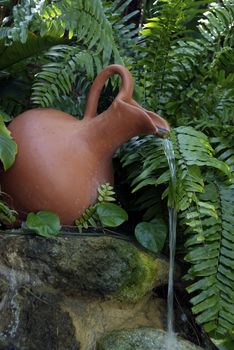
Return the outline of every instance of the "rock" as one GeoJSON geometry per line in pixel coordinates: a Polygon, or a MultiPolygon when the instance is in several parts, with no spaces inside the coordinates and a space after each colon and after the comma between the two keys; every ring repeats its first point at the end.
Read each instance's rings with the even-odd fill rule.
{"type": "Polygon", "coordinates": [[[51,239],[47,239],[37,236],[15,235],[5,235],[0,235],[0,264],[8,268],[30,275],[30,282],[36,284],[45,284],[59,290],[68,295],[80,293],[96,296],[111,296],[117,299],[126,302],[135,302],[143,297],[155,287],[167,283],[168,264],[165,260],[158,259],[140,250],[129,242],[111,237],[102,236],[92,237],[59,237],[51,239]]]}
{"type": "Polygon", "coordinates": [[[165,301],[157,299],[153,299],[151,291],[156,286],[166,283],[167,279],[168,266],[167,262],[144,252],[131,243],[117,238],[103,236],[91,237],[66,236],[48,239],[37,236],[14,234],[1,234],[0,239],[0,278],[2,282],[0,286],[0,349],[41,350],[79,350],[96,350],[96,340],[110,331],[141,326],[164,328],[165,322],[165,301]]]}
{"type": "Polygon", "coordinates": [[[85,297],[77,299],[71,298],[66,298],[62,304],[63,310],[69,313],[70,316],[77,331],[77,337],[83,350],[92,350],[96,349],[96,342],[100,337],[109,332],[125,328],[129,329],[141,326],[145,326],[159,328],[164,328],[166,324],[166,305],[164,300],[151,298],[150,299],[146,298],[136,303],[123,304],[123,303],[112,300],[104,300],[100,298],[94,298],[85,297]]]}
{"type": "Polygon", "coordinates": [[[73,350],[80,350],[79,343],[75,335],[75,328],[69,314],[62,310],[60,303],[61,297],[53,293],[39,292],[36,290],[18,289],[15,285],[15,289],[10,289],[8,293],[2,301],[2,310],[0,318],[0,349],[40,350],[62,350],[66,349],[73,350]]]}
{"type": "MultiPolygon", "coordinates": [[[[97,350],[166,350],[166,332],[161,330],[150,328],[141,327],[141,328],[129,330],[122,330],[113,332],[107,335],[99,341],[97,346],[97,350]]],[[[175,350],[202,350],[202,348],[191,343],[185,340],[177,338],[177,343],[170,349],[175,350]]]]}

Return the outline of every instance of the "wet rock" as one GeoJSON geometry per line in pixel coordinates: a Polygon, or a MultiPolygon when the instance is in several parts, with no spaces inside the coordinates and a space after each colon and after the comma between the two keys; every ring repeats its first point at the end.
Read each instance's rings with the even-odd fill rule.
{"type": "Polygon", "coordinates": [[[75,328],[68,313],[62,310],[60,303],[61,296],[51,293],[35,290],[28,290],[24,288],[20,289],[16,288],[7,294],[4,307],[0,317],[1,330],[0,335],[0,349],[40,350],[62,350],[66,349],[73,350],[79,350],[80,347],[75,335],[75,328]]]}
{"type": "Polygon", "coordinates": [[[96,342],[100,337],[109,332],[125,328],[129,329],[141,326],[146,326],[158,328],[164,328],[166,324],[166,305],[163,299],[146,298],[136,303],[123,304],[123,303],[113,300],[108,300],[97,298],[82,297],[78,299],[70,298],[65,299],[63,305],[63,309],[67,311],[73,320],[73,323],[77,331],[77,337],[80,341],[81,349],[86,350],[96,350],[96,342]]]}
{"type": "Polygon", "coordinates": [[[165,327],[165,302],[151,297],[152,288],[167,282],[168,266],[167,262],[144,252],[129,242],[111,237],[100,236],[96,237],[61,236],[49,239],[37,236],[16,234],[0,235],[0,297],[0,349],[41,350],[95,350],[97,340],[106,333],[115,330],[142,326],[159,327],[165,327]]]}
{"type": "Polygon", "coordinates": [[[140,250],[130,243],[122,240],[109,237],[60,237],[52,239],[46,239],[41,237],[16,235],[0,236],[0,263],[9,269],[13,269],[19,272],[27,272],[30,276],[30,280],[34,285],[41,284],[45,284],[59,290],[68,295],[80,293],[87,294],[94,296],[111,296],[127,302],[135,302],[143,297],[155,287],[163,284],[167,282],[168,265],[166,261],[156,258],[140,250]]]}
{"type": "MultiPolygon", "coordinates": [[[[127,330],[122,330],[113,332],[107,335],[99,341],[97,346],[97,350],[160,350],[166,350],[166,332],[156,329],[150,328],[146,328],[142,327],[137,329],[127,330]]],[[[174,344],[172,349],[181,350],[202,350],[202,348],[191,343],[187,341],[177,338],[177,344],[174,344]]]]}

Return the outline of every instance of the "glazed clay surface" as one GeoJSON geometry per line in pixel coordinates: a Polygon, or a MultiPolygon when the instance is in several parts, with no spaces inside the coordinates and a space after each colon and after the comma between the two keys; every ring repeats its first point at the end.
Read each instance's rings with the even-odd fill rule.
{"type": "Polygon", "coordinates": [[[119,146],[134,136],[141,134],[159,134],[163,131],[169,131],[169,126],[165,120],[152,112],[147,111],[141,107],[132,99],[133,89],[133,83],[131,75],[127,69],[119,65],[112,65],[107,67],[97,76],[90,90],[85,115],[81,121],[68,114],[57,110],[44,108],[34,109],[25,112],[18,116],[10,123],[9,128],[18,146],[18,153],[14,165],[6,172],[1,172],[0,178],[2,191],[8,194],[13,207],[23,215],[30,211],[50,210],[57,213],[60,217],[62,224],[69,225],[84,212],[84,210],[95,202],[97,197],[97,188],[102,184],[108,182],[113,183],[112,156],[119,146]],[[97,107],[100,93],[107,79],[116,73],[122,77],[122,85],[119,93],[109,108],[97,117],[97,107]]]}

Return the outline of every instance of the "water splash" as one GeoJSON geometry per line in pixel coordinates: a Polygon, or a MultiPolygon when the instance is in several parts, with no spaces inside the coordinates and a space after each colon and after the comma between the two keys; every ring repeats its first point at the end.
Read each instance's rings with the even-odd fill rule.
{"type": "Polygon", "coordinates": [[[176,334],[174,328],[174,321],[173,302],[174,294],[173,290],[174,284],[173,280],[174,270],[175,255],[176,243],[176,232],[177,214],[175,202],[176,182],[176,174],[175,159],[172,142],[168,139],[164,139],[163,142],[164,152],[166,156],[168,163],[170,172],[172,191],[171,206],[168,210],[169,214],[169,246],[170,252],[169,271],[168,284],[167,307],[167,333],[165,341],[166,345],[166,350],[175,350],[177,347],[177,343],[176,334]]]}

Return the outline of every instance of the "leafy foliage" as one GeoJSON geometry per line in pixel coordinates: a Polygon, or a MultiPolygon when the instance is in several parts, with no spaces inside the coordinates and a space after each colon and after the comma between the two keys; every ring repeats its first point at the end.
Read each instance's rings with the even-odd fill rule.
{"type": "Polygon", "coordinates": [[[15,161],[15,157],[17,153],[17,146],[14,140],[12,139],[10,131],[6,127],[4,122],[10,121],[10,117],[3,112],[0,111],[0,159],[3,164],[3,166],[5,171],[9,169],[15,161]]]}
{"type": "Polygon", "coordinates": [[[230,134],[225,137],[225,136],[211,138],[212,145],[213,144],[214,144],[216,152],[217,152],[219,160],[220,159],[226,162],[226,164],[228,164],[233,175],[234,177],[234,139],[232,133],[230,133],[230,134]]]}
{"type": "Polygon", "coordinates": [[[4,202],[4,200],[0,200],[0,225],[5,224],[5,225],[9,225],[13,224],[16,220],[17,213],[16,211],[9,208],[4,202]]]}
{"type": "MultiPolygon", "coordinates": [[[[110,22],[107,17],[101,0],[96,1],[84,0],[49,1],[45,0],[24,0],[12,7],[10,15],[2,21],[0,49],[3,54],[0,66],[1,72],[0,77],[14,80],[15,75],[33,87],[31,96],[30,91],[11,109],[14,115],[33,104],[44,107],[53,107],[70,112],[74,112],[70,105],[76,105],[78,111],[74,115],[83,115],[84,97],[87,93],[90,82],[101,69],[111,61],[122,62],[116,44],[110,22]],[[18,104],[23,104],[20,109],[18,104]]],[[[15,103],[15,98],[12,98],[12,87],[9,95],[4,97],[2,109],[7,110],[9,106],[15,103]]],[[[115,18],[117,22],[120,16],[118,11],[115,18]]]]}
{"type": "Polygon", "coordinates": [[[176,2],[167,0],[161,3],[161,5],[155,4],[155,9],[157,16],[149,20],[142,31],[142,41],[146,44],[142,49],[140,45],[139,50],[144,55],[138,64],[143,74],[140,78],[139,82],[142,86],[146,105],[160,112],[165,116],[175,125],[190,125],[209,132],[218,132],[227,124],[233,125],[232,109],[234,92],[233,91],[233,65],[234,61],[233,50],[233,0],[210,3],[209,10],[205,12],[204,2],[190,1],[180,1],[176,2]]]}
{"type": "Polygon", "coordinates": [[[125,15],[126,8],[134,1],[132,0],[128,0],[121,2],[118,0],[114,1],[110,1],[104,2],[105,10],[108,19],[111,24],[114,38],[121,56],[126,61],[128,65],[132,65],[135,61],[134,56],[135,56],[135,52],[134,48],[137,44],[139,40],[138,34],[139,30],[139,26],[131,21],[138,12],[138,10],[133,11],[125,15]]]}
{"type": "MultiPolygon", "coordinates": [[[[189,0],[182,0],[176,1],[166,0],[158,4],[155,1],[153,9],[155,13],[155,17],[148,19],[142,30],[142,39],[143,44],[139,48],[142,57],[137,65],[141,67],[140,83],[143,84],[145,103],[155,110],[165,109],[164,104],[172,100],[172,86],[176,86],[179,91],[181,87],[179,76],[187,67],[186,66],[191,66],[190,58],[191,54],[187,58],[184,54],[184,50],[178,50],[182,41],[181,38],[189,38],[192,31],[188,28],[188,24],[201,10],[197,2],[189,0]],[[183,61],[181,63],[181,57],[183,57],[183,61]]],[[[197,49],[195,47],[193,51],[197,49]]]]}
{"type": "Polygon", "coordinates": [[[26,222],[24,224],[25,227],[33,231],[37,234],[44,237],[50,237],[58,235],[59,232],[61,228],[60,224],[60,220],[57,214],[54,213],[49,211],[39,211],[41,212],[34,213],[30,212],[27,216],[26,222]]]}
{"type": "Polygon", "coordinates": [[[198,294],[191,299],[193,305],[193,311],[197,316],[197,321],[204,325],[204,329],[208,332],[214,332],[215,336],[222,337],[233,330],[234,320],[234,312],[233,308],[234,294],[234,286],[233,275],[234,259],[233,252],[234,234],[233,230],[234,224],[234,187],[225,185],[225,184],[215,180],[210,182],[206,186],[204,193],[200,195],[203,205],[197,208],[194,212],[189,212],[184,219],[188,227],[186,234],[190,235],[186,242],[188,252],[185,259],[192,264],[186,277],[193,280],[195,277],[197,281],[188,288],[188,292],[197,292],[198,294]]]}
{"type": "MultiPolygon", "coordinates": [[[[216,155],[207,136],[191,127],[180,127],[174,128],[171,133],[176,163],[177,182],[176,193],[176,206],[179,213],[180,230],[184,232],[187,238],[185,244],[187,252],[185,260],[192,265],[188,272],[186,278],[190,280],[197,279],[187,291],[198,293],[191,300],[194,306],[193,311],[197,315],[197,321],[202,324],[207,332],[211,332],[217,337],[223,336],[232,330],[234,325],[232,311],[226,307],[233,303],[233,261],[232,246],[234,237],[233,220],[233,186],[230,182],[233,175],[229,167],[232,163],[232,152],[226,152],[225,144],[221,148],[216,147],[218,153],[216,155]]],[[[123,166],[128,176],[127,181],[131,183],[132,192],[145,191],[138,198],[139,208],[146,210],[146,216],[152,220],[160,220],[164,216],[159,208],[160,199],[168,196],[169,207],[173,200],[172,186],[164,153],[164,141],[148,136],[143,138],[135,138],[122,147],[119,153],[123,166]],[[148,193],[154,194],[149,197],[148,193]]],[[[157,242],[152,241],[154,234],[149,232],[146,236],[142,234],[139,241],[150,250],[158,249],[157,242]]],[[[150,223],[140,223],[136,228],[137,239],[141,228],[150,223]]],[[[220,139],[215,138],[213,144],[222,143],[220,139]]],[[[161,239],[156,227],[153,232],[157,232],[157,239],[161,239]]]]}
{"type": "Polygon", "coordinates": [[[28,35],[26,42],[23,43],[19,42],[15,42],[8,46],[5,45],[5,41],[2,39],[0,42],[0,49],[1,53],[0,60],[0,69],[5,70],[9,69],[15,64],[24,64],[29,57],[36,56],[42,53],[51,47],[55,45],[62,40],[58,38],[53,38],[49,36],[44,36],[43,38],[34,34],[31,31],[28,35]]]}
{"type": "MultiPolygon", "coordinates": [[[[2,111],[0,111],[0,159],[3,165],[3,167],[5,171],[9,169],[12,165],[14,163],[17,152],[17,146],[15,142],[12,138],[10,132],[5,125],[5,122],[8,122],[11,118],[7,114],[2,111]]],[[[5,202],[4,199],[0,199],[0,223],[7,224],[11,224],[15,222],[16,218],[16,211],[9,208],[5,202]]]]}
{"type": "Polygon", "coordinates": [[[72,91],[76,78],[76,72],[78,65],[86,71],[87,77],[90,80],[94,78],[94,64],[96,67],[96,71],[100,71],[101,63],[98,56],[90,54],[89,51],[82,51],[79,46],[75,46],[59,45],[51,49],[47,54],[51,62],[43,66],[42,71],[38,73],[33,88],[32,101],[36,104],[38,104],[43,107],[54,106],[54,101],[61,100],[60,96],[68,96],[72,91]]]}
{"type": "Polygon", "coordinates": [[[102,225],[104,226],[111,227],[116,227],[120,225],[125,221],[128,219],[128,215],[126,211],[119,206],[113,203],[98,203],[96,207],[96,212],[102,225]]]}
{"type": "Polygon", "coordinates": [[[129,218],[127,212],[118,205],[114,203],[109,203],[117,201],[114,197],[115,193],[112,186],[108,183],[104,183],[97,189],[98,195],[98,199],[97,197],[98,202],[92,206],[86,209],[82,216],[75,220],[75,224],[81,232],[83,228],[87,230],[89,226],[96,228],[102,226],[112,227],[116,227],[120,225],[129,218]]]}
{"type": "MultiPolygon", "coordinates": [[[[233,296],[233,206],[234,142],[233,136],[234,128],[233,110],[234,98],[234,9],[234,0],[209,1],[179,0],[148,1],[141,4],[144,9],[143,20],[145,15],[150,14],[139,35],[139,26],[132,22],[136,11],[126,15],[125,11],[131,0],[120,1],[64,0],[51,1],[43,0],[22,0],[17,6],[8,3],[7,16],[3,19],[0,30],[0,77],[1,83],[0,108],[12,116],[33,106],[38,106],[58,108],[79,117],[83,115],[84,103],[91,81],[105,64],[125,62],[134,74],[137,84],[136,95],[147,108],[159,113],[169,120],[174,130],[170,133],[175,155],[177,173],[176,206],[179,213],[179,224],[180,240],[184,240],[185,259],[190,267],[186,276],[191,284],[188,290],[192,295],[193,311],[197,316],[198,321],[213,338],[227,338],[234,327],[233,296]]],[[[133,199],[130,207],[141,212],[143,221],[136,226],[135,236],[143,246],[157,253],[162,249],[166,231],[155,226],[165,217],[167,203],[172,206],[173,194],[167,162],[164,153],[163,141],[150,136],[133,139],[119,150],[118,156],[121,161],[120,182],[126,183],[131,187],[133,199]]],[[[115,207],[113,189],[106,186],[99,188],[99,202],[88,209],[76,223],[79,229],[97,226],[114,216],[126,219],[126,215],[115,207]]],[[[0,135],[7,131],[2,125],[0,135]]],[[[2,207],[3,216],[6,208],[2,207]]],[[[114,89],[113,83],[110,90],[114,89]]]]}
{"type": "MultiPolygon", "coordinates": [[[[176,159],[177,177],[176,204],[179,214],[179,231],[184,234],[186,254],[185,259],[191,266],[186,277],[192,283],[188,290],[192,294],[193,311],[197,316],[197,320],[214,339],[227,338],[234,328],[233,307],[233,256],[232,247],[234,234],[233,215],[233,189],[234,153],[233,135],[234,75],[233,36],[234,2],[225,0],[213,2],[181,1],[175,2],[167,0],[155,3],[151,11],[155,16],[147,20],[141,33],[141,41],[138,47],[138,61],[134,69],[138,72],[138,83],[146,106],[155,110],[162,114],[176,127],[171,134],[176,159]]],[[[161,199],[167,196],[170,206],[172,196],[168,170],[163,151],[163,142],[150,137],[132,139],[119,153],[125,176],[132,189],[136,209],[143,210],[143,219],[151,220],[166,216],[162,208],[161,199]]]]}
{"type": "Polygon", "coordinates": [[[135,229],[135,236],[137,240],[142,246],[156,254],[161,252],[163,248],[166,239],[167,233],[167,226],[164,221],[161,218],[157,219],[156,218],[150,222],[142,222],[138,224],[137,225],[135,229]]]}
{"type": "Polygon", "coordinates": [[[90,0],[68,0],[62,1],[52,2],[43,7],[40,18],[42,20],[41,31],[41,35],[49,31],[59,32],[60,36],[67,35],[69,39],[70,39],[76,36],[79,42],[82,42],[84,46],[90,50],[94,47],[98,48],[98,50],[102,52],[103,63],[106,64],[109,62],[112,52],[115,51],[114,44],[112,37],[112,32],[110,24],[106,18],[102,4],[99,0],[94,2],[90,0]]]}
{"type": "MultiPolygon", "coordinates": [[[[177,163],[177,184],[176,203],[177,209],[183,211],[190,207],[192,203],[197,201],[196,193],[202,193],[204,189],[204,181],[201,172],[201,167],[217,169],[227,176],[229,180],[232,176],[227,164],[214,157],[214,151],[210,144],[207,136],[191,127],[177,127],[172,131],[171,136],[174,148],[175,156],[177,163]]],[[[127,173],[129,174],[128,179],[131,183],[134,193],[142,188],[150,185],[155,187],[169,183],[170,176],[164,152],[163,144],[164,140],[159,140],[154,137],[150,136],[143,139],[134,139],[124,146],[122,148],[120,152],[121,161],[124,167],[128,167],[127,173]],[[132,169],[134,166],[134,172],[132,169]]],[[[162,195],[164,196],[169,194],[169,205],[171,200],[168,186],[162,195]]],[[[153,204],[151,200],[149,206],[150,208],[153,204]]]]}

